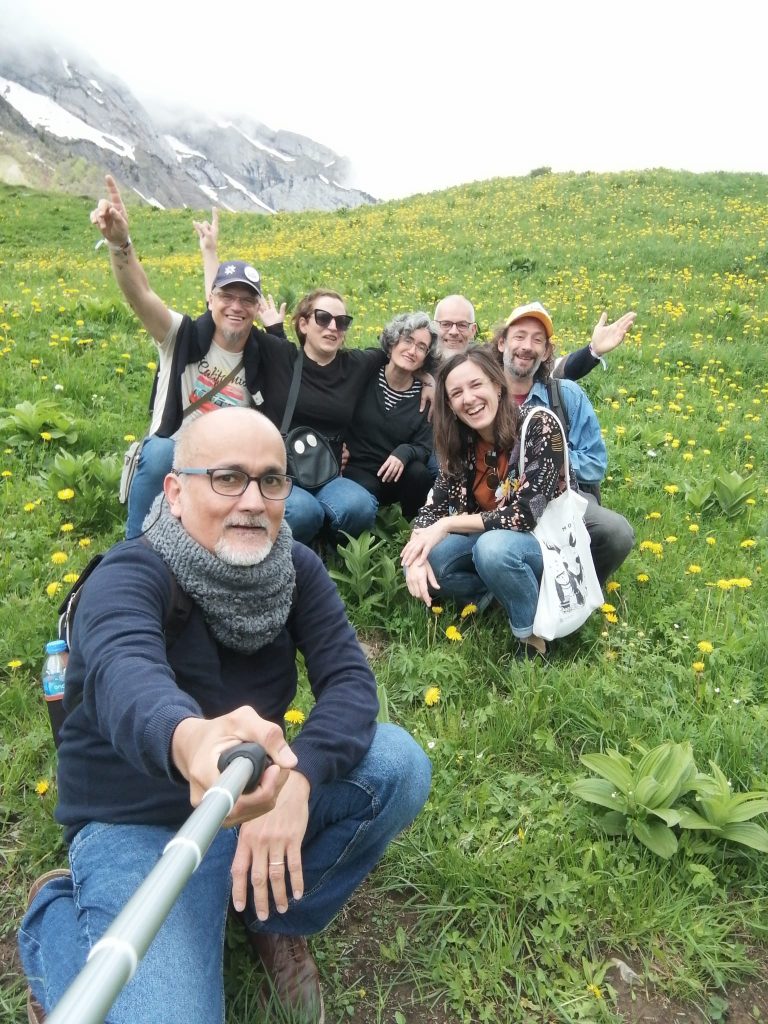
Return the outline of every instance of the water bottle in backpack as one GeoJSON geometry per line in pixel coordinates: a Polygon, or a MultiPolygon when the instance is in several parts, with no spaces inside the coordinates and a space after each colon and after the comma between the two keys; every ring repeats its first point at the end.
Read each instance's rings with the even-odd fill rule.
{"type": "Polygon", "coordinates": [[[59,731],[64,720],[63,700],[68,650],[66,642],[62,640],[55,640],[46,644],[45,652],[46,656],[42,674],[43,693],[48,711],[55,742],[57,747],[59,743],[59,731]]]}

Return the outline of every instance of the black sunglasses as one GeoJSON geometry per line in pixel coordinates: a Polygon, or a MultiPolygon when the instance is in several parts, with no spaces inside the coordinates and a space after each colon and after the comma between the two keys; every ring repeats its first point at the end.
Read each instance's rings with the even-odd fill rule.
{"type": "Polygon", "coordinates": [[[343,333],[347,331],[354,317],[348,315],[337,315],[335,316],[324,310],[315,308],[312,312],[317,325],[323,328],[327,327],[334,321],[337,330],[343,333]]]}
{"type": "Polygon", "coordinates": [[[485,481],[490,490],[495,492],[499,485],[499,477],[496,471],[498,464],[498,457],[496,451],[487,451],[484,456],[484,461],[486,468],[485,481]],[[494,473],[489,471],[494,469],[494,473]]]}

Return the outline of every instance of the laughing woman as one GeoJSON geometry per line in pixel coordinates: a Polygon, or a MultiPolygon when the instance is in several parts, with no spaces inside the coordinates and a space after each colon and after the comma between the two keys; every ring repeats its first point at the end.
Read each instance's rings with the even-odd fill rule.
{"type": "Polygon", "coordinates": [[[350,457],[344,472],[345,477],[359,484],[375,496],[380,505],[400,503],[405,519],[412,519],[425,501],[433,482],[427,463],[432,451],[432,429],[422,408],[422,382],[415,374],[434,371],[434,354],[437,342],[437,326],[424,311],[398,314],[383,328],[379,344],[389,360],[369,382],[359,401],[346,436],[350,457]]]}
{"type": "Polygon", "coordinates": [[[437,377],[434,424],[436,454],[441,467],[430,501],[416,516],[414,530],[401,555],[410,593],[430,606],[436,591],[465,603],[479,603],[490,595],[504,607],[517,643],[517,658],[538,658],[546,655],[546,643],[532,633],[543,563],[538,542],[531,533],[549,501],[560,492],[564,456],[561,432],[551,432],[549,417],[535,417],[528,426],[523,462],[523,475],[519,477],[520,447],[519,441],[520,413],[508,394],[504,372],[489,349],[474,346],[444,362],[437,377]]]}

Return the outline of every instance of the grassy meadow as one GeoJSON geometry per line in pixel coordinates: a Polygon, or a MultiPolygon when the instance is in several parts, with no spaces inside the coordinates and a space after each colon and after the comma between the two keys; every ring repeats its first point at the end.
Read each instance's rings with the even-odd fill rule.
{"type": "MultiPolygon", "coordinates": [[[[352,620],[375,651],[374,666],[391,714],[428,748],[435,771],[430,803],[340,919],[314,941],[330,1022],[598,1022],[620,1019],[610,962],[622,959],[655,991],[722,1021],[735,986],[764,971],[768,956],[768,863],[762,850],[709,830],[683,828],[669,817],[677,849],[662,857],[638,837],[658,822],[631,793],[624,825],[608,835],[600,806],[580,799],[569,787],[590,773],[579,757],[615,749],[634,760],[663,742],[688,743],[699,772],[719,765],[731,793],[767,790],[768,658],[765,629],[768,477],[768,177],[732,174],[655,173],[548,175],[488,182],[337,214],[222,215],[220,254],[252,259],[275,298],[290,302],[319,284],[340,291],[355,319],[347,344],[370,346],[391,314],[433,306],[440,296],[457,291],[473,299],[483,336],[517,304],[538,298],[552,311],[561,352],[583,345],[604,308],[612,320],[632,308],[639,318],[626,343],[583,382],[601,420],[610,458],[602,500],[633,522],[638,543],[606,593],[607,605],[576,635],[556,644],[550,666],[517,664],[501,611],[465,616],[448,604],[435,615],[407,596],[397,560],[408,526],[391,513],[381,517],[376,536],[353,543],[332,567],[352,620]]],[[[0,186],[0,809],[3,827],[0,851],[0,1021],[22,1020],[25,988],[11,952],[29,881],[64,860],[55,807],[55,758],[39,681],[43,645],[55,635],[57,603],[92,555],[122,537],[124,511],[115,498],[123,451],[145,428],[155,349],[112,282],[109,258],[87,216],[98,197],[68,198],[0,186]]],[[[131,209],[131,235],[154,289],[169,305],[193,314],[204,310],[202,275],[192,212],[131,209]]],[[[256,976],[233,929],[227,973],[230,1024],[255,1021],[256,976]]],[[[308,711],[306,688],[297,706],[308,711]]]]}

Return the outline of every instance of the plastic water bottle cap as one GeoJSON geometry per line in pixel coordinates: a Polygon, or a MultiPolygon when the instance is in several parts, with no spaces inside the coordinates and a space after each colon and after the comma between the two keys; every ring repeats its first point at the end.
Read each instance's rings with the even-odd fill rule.
{"type": "Polygon", "coordinates": [[[67,643],[63,640],[55,640],[47,643],[45,650],[46,654],[60,654],[67,651],[67,643]]]}

